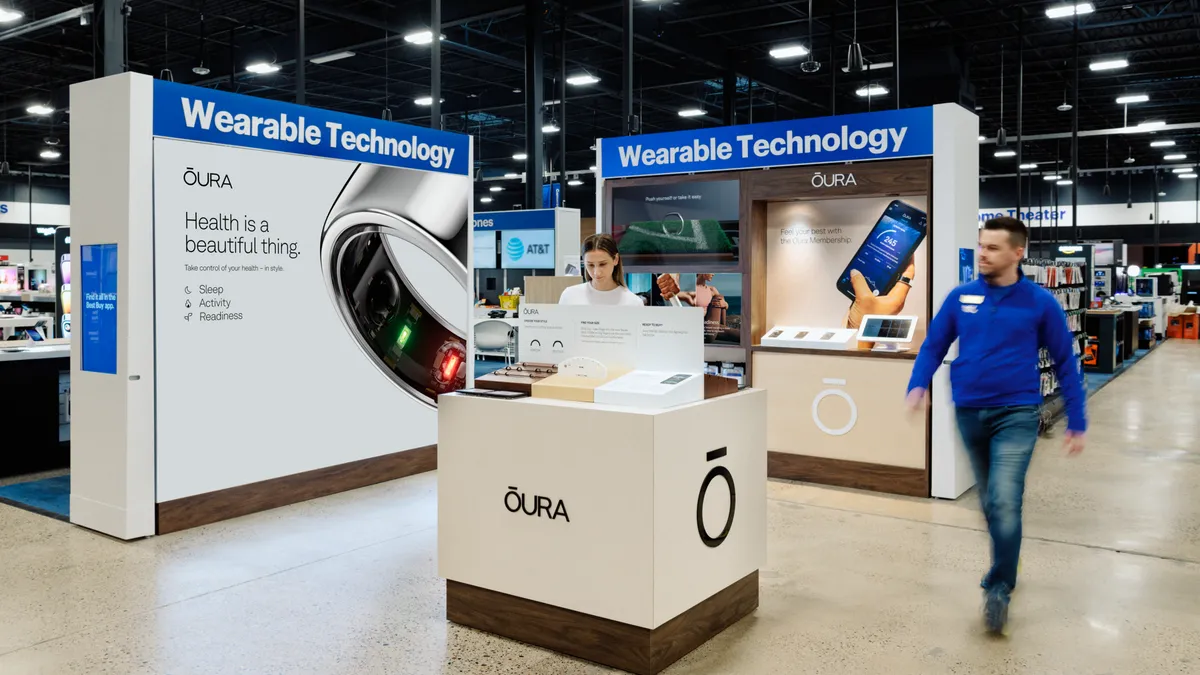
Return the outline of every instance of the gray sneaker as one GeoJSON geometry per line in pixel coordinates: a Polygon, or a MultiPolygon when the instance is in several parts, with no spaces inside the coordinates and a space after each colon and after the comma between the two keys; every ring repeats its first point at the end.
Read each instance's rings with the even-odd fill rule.
{"type": "Polygon", "coordinates": [[[985,595],[984,617],[987,628],[991,633],[1001,634],[1007,622],[1010,596],[1005,584],[1001,583],[988,589],[985,595]]]}

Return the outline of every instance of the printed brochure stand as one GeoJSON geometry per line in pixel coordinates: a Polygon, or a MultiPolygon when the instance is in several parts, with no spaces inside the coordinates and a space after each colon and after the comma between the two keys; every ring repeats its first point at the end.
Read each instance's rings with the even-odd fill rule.
{"type": "Polygon", "coordinates": [[[975,483],[954,424],[947,367],[940,369],[931,386],[932,408],[924,419],[913,419],[904,408],[905,388],[928,321],[962,276],[960,250],[976,248],[978,211],[978,116],[956,104],[600,140],[598,147],[597,229],[616,235],[629,273],[741,274],[740,360],[746,362],[748,382],[769,392],[767,431],[770,476],[926,497],[957,498],[975,483]],[[908,352],[871,351],[871,343],[859,343],[856,350],[828,351],[764,346],[762,340],[777,326],[807,326],[819,335],[856,327],[861,314],[916,314],[918,330],[908,352]]]}

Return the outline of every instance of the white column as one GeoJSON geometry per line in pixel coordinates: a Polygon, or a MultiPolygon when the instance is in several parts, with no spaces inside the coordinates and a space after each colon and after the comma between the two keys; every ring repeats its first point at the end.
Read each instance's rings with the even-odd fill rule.
{"type": "MultiPolygon", "coordinates": [[[[978,233],[979,173],[978,116],[955,104],[934,105],[934,157],[931,231],[933,243],[932,278],[933,311],[938,311],[949,292],[959,284],[959,248],[976,249],[978,233]]],[[[972,471],[956,427],[949,377],[949,366],[943,366],[935,376],[932,385],[932,472],[931,491],[933,497],[956,499],[974,485],[972,471]]],[[[950,362],[958,352],[955,345],[945,359],[950,362]]]]}
{"type": "Polygon", "coordinates": [[[78,280],[81,245],[116,244],[118,249],[117,339],[117,374],[102,374],[80,370],[83,338],[79,318],[84,300],[76,291],[75,330],[72,345],[72,379],[71,522],[122,539],[134,539],[155,533],[154,412],[155,365],[153,319],[153,189],[152,174],[153,78],[143,75],[128,73],[71,85],[72,136],[71,207],[73,277],[78,280]]]}

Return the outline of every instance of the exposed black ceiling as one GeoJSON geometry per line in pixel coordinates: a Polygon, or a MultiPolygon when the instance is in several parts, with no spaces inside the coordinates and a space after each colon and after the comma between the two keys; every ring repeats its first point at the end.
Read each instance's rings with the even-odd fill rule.
{"type": "MultiPolygon", "coordinates": [[[[993,138],[1002,121],[1011,139],[1017,132],[1020,53],[1024,59],[1023,123],[1026,136],[1069,133],[1074,113],[1056,110],[1065,101],[1074,104],[1074,56],[1077,42],[1081,67],[1078,94],[1079,126],[1084,131],[1124,127],[1125,107],[1114,102],[1120,94],[1146,94],[1150,101],[1129,106],[1129,125],[1152,119],[1172,124],[1200,122],[1200,0],[1096,1],[1095,12],[1073,19],[1048,19],[1044,11],[1062,0],[902,0],[899,4],[899,56],[895,55],[897,12],[894,0],[857,0],[857,29],[853,0],[636,0],[635,107],[647,133],[722,124],[725,75],[737,72],[736,118],[739,123],[849,113],[897,106],[897,89],[903,107],[951,101],[979,109],[982,133],[993,138]],[[865,73],[891,92],[868,101],[855,93],[868,79],[841,71],[856,30],[867,62],[899,62],[899,88],[894,65],[865,73]],[[771,58],[769,49],[791,41],[813,46],[820,71],[804,72],[804,57],[784,61],[771,58]],[[1098,72],[1087,69],[1090,62],[1110,57],[1128,58],[1128,68],[1098,72]],[[685,119],[676,114],[683,107],[702,107],[706,115],[685,119]]],[[[131,0],[128,21],[128,62],[132,70],[189,83],[284,100],[294,99],[296,0],[131,0]],[[270,76],[246,73],[245,65],[261,58],[283,66],[270,76]],[[193,73],[202,60],[209,75],[193,73]]],[[[397,121],[428,125],[428,109],[413,102],[429,92],[430,47],[406,43],[402,36],[428,26],[429,1],[307,0],[307,55],[311,57],[348,50],[356,56],[307,68],[307,104],[375,117],[388,107],[397,121]]],[[[511,155],[524,149],[524,4],[510,0],[459,0],[443,3],[443,111],[447,128],[476,134],[479,175],[489,177],[522,170],[511,155]]],[[[78,0],[0,0],[0,6],[22,10],[24,19],[0,26],[0,106],[9,160],[15,167],[32,161],[39,171],[69,173],[68,86],[91,77],[95,66],[93,28],[76,17],[15,36],[8,33],[86,5],[78,0]],[[59,138],[62,157],[51,162],[38,158],[48,138],[59,138]],[[36,101],[52,102],[59,111],[47,117],[28,114],[25,107],[36,101]]],[[[567,88],[568,171],[586,170],[594,161],[593,138],[621,135],[621,0],[543,2],[548,99],[556,99],[562,21],[569,74],[585,70],[601,78],[598,84],[567,88]]],[[[1130,153],[1141,166],[1163,161],[1163,150],[1149,148],[1150,134],[1081,138],[1082,170],[1119,166],[1130,153]]],[[[1070,161],[1070,138],[1027,142],[1025,161],[1070,161]]],[[[1194,161],[1200,128],[1155,134],[1171,140],[1194,161]]],[[[1015,159],[996,159],[989,144],[981,151],[983,175],[1014,172],[1015,159]]],[[[559,135],[547,137],[547,153],[557,169],[559,135]]]]}

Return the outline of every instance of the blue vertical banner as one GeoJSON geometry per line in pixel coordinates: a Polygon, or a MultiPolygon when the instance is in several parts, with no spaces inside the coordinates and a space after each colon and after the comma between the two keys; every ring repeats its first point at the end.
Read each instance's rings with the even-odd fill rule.
{"type": "Polygon", "coordinates": [[[975,250],[971,248],[960,248],[959,283],[964,284],[972,282],[975,277],[975,250]]]}
{"type": "Polygon", "coordinates": [[[117,374],[117,336],[118,248],[116,244],[81,245],[81,259],[79,263],[80,291],[82,310],[79,317],[79,329],[76,333],[81,342],[82,371],[112,374],[117,374]]]}
{"type": "Polygon", "coordinates": [[[562,183],[557,183],[543,184],[542,189],[542,208],[551,209],[561,206],[562,190],[562,183]]]}

